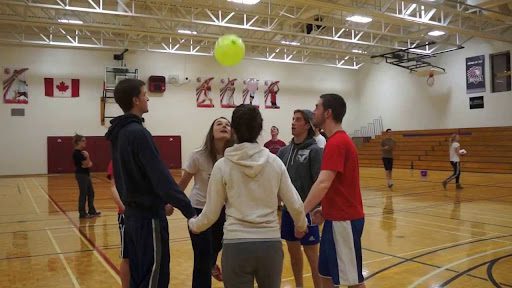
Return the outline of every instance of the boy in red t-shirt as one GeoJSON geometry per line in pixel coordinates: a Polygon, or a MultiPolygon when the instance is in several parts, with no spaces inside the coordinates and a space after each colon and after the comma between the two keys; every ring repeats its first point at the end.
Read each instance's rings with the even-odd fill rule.
{"type": "Polygon", "coordinates": [[[264,144],[264,147],[268,149],[271,153],[276,154],[282,147],[286,146],[286,143],[279,139],[278,140],[279,130],[276,126],[272,126],[271,129],[271,139],[264,144]]]}
{"type": "Polygon", "coordinates": [[[316,182],[311,189],[304,203],[305,213],[311,212],[321,201],[322,208],[316,209],[313,213],[313,223],[320,223],[325,219],[320,246],[319,265],[319,274],[323,277],[322,281],[323,287],[332,287],[342,285],[361,288],[365,286],[362,271],[362,257],[361,240],[364,224],[364,214],[360,186],[358,157],[356,148],[351,139],[342,129],[341,124],[346,111],[346,104],[343,98],[336,94],[325,94],[320,96],[314,112],[314,125],[323,129],[329,136],[323,153],[321,171],[316,182]]]}

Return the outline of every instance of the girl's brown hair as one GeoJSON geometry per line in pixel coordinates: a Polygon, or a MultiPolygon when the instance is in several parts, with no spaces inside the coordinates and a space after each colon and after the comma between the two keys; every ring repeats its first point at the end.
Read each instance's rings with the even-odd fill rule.
{"type": "MultiPolygon", "coordinates": [[[[213,130],[215,122],[220,119],[224,119],[230,123],[230,122],[227,118],[223,117],[219,117],[214,120],[211,125],[205,138],[204,144],[203,145],[201,149],[207,153],[211,161],[212,161],[212,165],[216,163],[217,159],[217,152],[215,148],[215,142],[213,130]]],[[[232,146],[234,144],[233,137],[232,137],[227,141],[226,142],[223,151],[227,148],[232,146]]]]}

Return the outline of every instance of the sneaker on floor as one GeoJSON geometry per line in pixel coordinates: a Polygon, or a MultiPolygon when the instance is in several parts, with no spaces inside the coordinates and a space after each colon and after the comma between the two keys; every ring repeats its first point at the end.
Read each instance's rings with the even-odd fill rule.
{"type": "Polygon", "coordinates": [[[220,267],[216,264],[212,270],[211,274],[213,278],[220,282],[222,282],[223,281],[222,274],[220,267]]]}
{"type": "Polygon", "coordinates": [[[90,215],[92,217],[97,217],[101,216],[101,212],[97,211],[93,213],[92,213],[87,214],[90,215]]]}
{"type": "Polygon", "coordinates": [[[442,185],[445,191],[447,188],[447,184],[448,184],[445,180],[444,182],[443,180],[442,185]]]}
{"type": "Polygon", "coordinates": [[[389,187],[387,188],[392,188],[394,184],[392,183],[391,183],[387,185],[389,187]]]}
{"type": "Polygon", "coordinates": [[[460,190],[465,188],[460,184],[456,184],[456,189],[460,190]]]}
{"type": "Polygon", "coordinates": [[[87,219],[95,217],[89,214],[84,214],[86,215],[81,215],[80,214],[79,219],[87,219]]]}

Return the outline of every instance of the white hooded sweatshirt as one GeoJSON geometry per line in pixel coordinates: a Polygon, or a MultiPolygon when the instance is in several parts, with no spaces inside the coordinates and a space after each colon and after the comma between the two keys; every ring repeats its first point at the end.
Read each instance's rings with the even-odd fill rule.
{"type": "Polygon", "coordinates": [[[213,168],[208,185],[206,204],[202,212],[198,217],[189,220],[189,226],[192,231],[202,232],[210,227],[217,220],[224,205],[226,206],[226,221],[224,227],[224,240],[236,240],[245,239],[254,241],[260,239],[280,239],[280,228],[277,211],[279,199],[283,201],[291,215],[298,231],[305,231],[307,223],[301,198],[291,182],[285,167],[280,159],[256,143],[241,143],[225,150],[224,157],[216,162],[213,168]]]}

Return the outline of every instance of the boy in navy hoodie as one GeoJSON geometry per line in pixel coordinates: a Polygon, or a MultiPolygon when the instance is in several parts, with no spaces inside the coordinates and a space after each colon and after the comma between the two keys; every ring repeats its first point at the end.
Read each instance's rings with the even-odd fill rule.
{"type": "Polygon", "coordinates": [[[168,226],[165,209],[165,204],[170,204],[180,210],[187,219],[194,217],[195,212],[187,196],[180,190],[160,157],[156,146],[149,131],[142,126],[143,120],[142,115],[148,111],[148,99],[143,81],[136,79],[124,79],[117,84],[114,93],[115,100],[125,114],[117,117],[110,121],[112,125],[106,135],[107,139],[111,141],[114,176],[117,189],[126,208],[125,213],[125,226],[123,248],[129,261],[130,271],[130,287],[168,287],[169,281],[169,263],[170,259],[168,226]]]}

